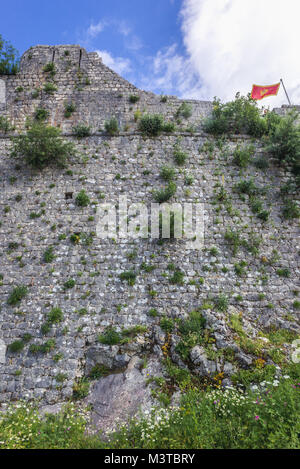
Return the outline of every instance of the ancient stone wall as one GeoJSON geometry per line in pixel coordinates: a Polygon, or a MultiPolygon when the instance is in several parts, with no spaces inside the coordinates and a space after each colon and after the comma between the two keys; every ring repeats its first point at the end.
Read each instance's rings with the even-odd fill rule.
{"type": "MultiPolygon", "coordinates": [[[[75,380],[87,374],[94,363],[104,364],[112,369],[123,369],[134,355],[145,357],[152,354],[161,357],[165,336],[159,325],[162,317],[183,318],[204,303],[224,294],[230,301],[229,312],[242,315],[245,327],[253,337],[258,337],[258,330],[273,326],[299,330],[299,319],[293,305],[298,288],[299,264],[299,234],[297,221],[283,221],[280,187],[289,177],[272,163],[266,171],[251,165],[243,170],[233,164],[232,155],[237,145],[250,144],[248,137],[237,137],[224,142],[215,142],[201,132],[201,118],[209,112],[210,104],[192,101],[193,115],[184,123],[184,127],[194,124],[200,129],[193,134],[183,131],[154,138],[145,138],[137,132],[133,115],[136,109],[162,113],[171,120],[182,101],[170,97],[164,104],[158,96],[138,90],[107,68],[95,54],[88,54],[78,46],[36,46],[23,55],[20,73],[15,77],[6,77],[7,103],[5,113],[20,130],[37,107],[46,107],[50,113],[50,123],[61,126],[67,134],[77,122],[84,122],[98,130],[107,118],[116,114],[122,126],[128,124],[131,128],[115,137],[97,134],[82,140],[64,136],[76,143],[77,155],[66,170],[49,168],[42,171],[32,170],[10,157],[11,143],[7,135],[0,138],[0,253],[0,402],[24,398],[41,398],[43,402],[54,403],[71,397],[75,380]],[[127,195],[129,202],[143,202],[148,208],[154,200],[153,191],[165,185],[159,175],[164,164],[173,165],[176,175],[177,192],[172,200],[182,203],[201,203],[204,207],[204,246],[199,250],[188,248],[185,240],[171,240],[158,244],[156,239],[100,239],[97,235],[97,208],[106,201],[118,205],[120,194],[127,195]],[[237,183],[251,177],[262,191],[261,200],[264,208],[270,212],[269,220],[264,222],[251,210],[248,196],[241,196],[235,189],[237,183]],[[119,330],[137,325],[145,326],[147,331],[122,345],[106,346],[99,344],[98,337],[110,325],[119,330]],[[48,78],[42,68],[54,60],[57,72],[53,79],[59,88],[51,97],[40,90],[38,98],[32,98],[33,89],[42,89],[48,78]],[[224,236],[228,229],[237,230],[249,245],[259,238],[257,251],[250,252],[245,243],[235,254],[224,236]],[[61,307],[63,318],[44,333],[40,330],[53,307],[61,307]],[[16,285],[25,285],[29,292],[20,303],[12,306],[6,302],[16,285]],[[182,167],[174,163],[174,148],[179,145],[189,156],[182,167]],[[84,189],[90,199],[90,204],[82,209],[75,204],[76,195],[84,189]],[[69,120],[63,117],[65,100],[75,101],[76,111],[69,120]],[[26,333],[28,338],[24,348],[17,353],[5,348],[17,340],[22,340],[26,333]],[[123,271],[134,271],[137,279],[132,287],[119,278],[123,271]],[[184,282],[178,285],[171,282],[174,267],[184,272],[184,282]],[[52,346],[44,351],[32,352],[31,345],[42,345],[52,339],[52,346]],[[135,104],[128,103],[130,94],[140,95],[140,101],[135,104]],[[51,247],[53,256],[51,262],[45,262],[45,253],[51,247]],[[288,269],[289,275],[284,277],[277,274],[278,269],[288,269]],[[244,261],[243,275],[239,275],[236,266],[244,261]],[[76,281],[72,288],[65,286],[69,279],[76,281]],[[225,199],[218,194],[223,186],[226,193],[225,199]]],[[[228,315],[209,309],[206,316],[216,352],[232,347],[238,356],[240,352],[235,342],[228,315]]],[[[231,364],[221,357],[217,365],[218,372],[230,368],[231,364]]],[[[255,159],[262,156],[260,144],[256,143],[255,159]]],[[[181,361],[174,351],[173,360],[181,361]]]]}

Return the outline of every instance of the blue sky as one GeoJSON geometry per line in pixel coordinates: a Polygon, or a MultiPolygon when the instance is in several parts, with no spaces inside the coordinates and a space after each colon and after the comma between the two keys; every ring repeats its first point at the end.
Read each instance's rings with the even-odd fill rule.
{"type": "MultiPolygon", "coordinates": [[[[80,44],[89,51],[98,51],[106,64],[139,87],[160,94],[174,94],[180,97],[212,100],[215,95],[225,101],[233,99],[236,92],[249,93],[253,83],[264,85],[276,83],[283,77],[293,103],[300,104],[300,65],[298,49],[300,41],[300,31],[298,20],[300,13],[300,0],[268,0],[84,0],[54,0],[50,1],[24,0],[12,0],[1,4],[0,33],[22,53],[32,45],[41,44],[80,44]]],[[[263,99],[262,104],[272,107],[286,103],[286,98],[281,88],[278,97],[263,99]]]]}

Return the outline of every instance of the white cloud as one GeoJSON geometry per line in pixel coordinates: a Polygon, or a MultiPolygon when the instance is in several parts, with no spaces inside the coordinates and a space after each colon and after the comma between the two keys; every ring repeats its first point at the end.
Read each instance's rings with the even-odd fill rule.
{"type": "MultiPolygon", "coordinates": [[[[300,6],[299,0],[265,0],[184,0],[181,13],[183,35],[188,57],[188,62],[191,67],[198,75],[202,83],[202,88],[198,93],[199,98],[212,99],[215,95],[225,100],[233,99],[236,92],[241,91],[244,95],[250,91],[253,83],[264,85],[277,83],[282,77],[290,95],[291,99],[295,104],[300,103],[300,65],[299,56],[300,30],[299,26],[300,6]]],[[[268,98],[260,102],[271,107],[287,102],[282,88],[277,97],[268,98]]]]}
{"type": "Polygon", "coordinates": [[[181,97],[198,98],[201,91],[199,83],[196,76],[195,71],[188,60],[177,52],[177,45],[174,44],[159,51],[154,57],[148,57],[146,67],[148,73],[142,75],[139,79],[139,86],[152,91],[165,94],[175,94],[181,97]]]}
{"type": "Polygon", "coordinates": [[[102,50],[95,50],[102,59],[103,63],[119,74],[122,75],[127,73],[131,71],[131,64],[129,59],[121,57],[113,57],[108,51],[102,50]]]}
{"type": "Polygon", "coordinates": [[[93,24],[93,23],[89,26],[86,32],[86,36],[89,38],[94,38],[104,30],[107,25],[107,22],[105,21],[100,21],[96,24],[93,24]]]}

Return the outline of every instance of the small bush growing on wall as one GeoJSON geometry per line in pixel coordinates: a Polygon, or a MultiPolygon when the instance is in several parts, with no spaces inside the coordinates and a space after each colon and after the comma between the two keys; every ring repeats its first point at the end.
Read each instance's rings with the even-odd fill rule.
{"type": "Polygon", "coordinates": [[[13,306],[20,303],[23,298],[27,295],[28,291],[27,287],[25,286],[19,286],[15,287],[9,296],[7,302],[8,304],[13,306]]]}
{"type": "Polygon", "coordinates": [[[72,117],[71,116],[74,111],[75,113],[76,107],[74,103],[65,103],[65,107],[64,116],[66,118],[72,117]]]}
{"type": "Polygon", "coordinates": [[[105,129],[108,134],[113,136],[114,135],[118,134],[119,130],[119,127],[117,119],[114,117],[107,121],[105,123],[105,129]]]}
{"type": "Polygon", "coordinates": [[[235,150],[233,156],[233,163],[242,168],[246,168],[254,154],[255,149],[253,145],[248,145],[241,148],[238,146],[235,150]]]}
{"type": "Polygon", "coordinates": [[[61,132],[58,128],[47,126],[41,123],[35,123],[30,126],[25,135],[21,135],[13,138],[13,145],[11,153],[11,157],[24,157],[27,164],[36,168],[42,168],[51,164],[56,164],[63,167],[65,166],[70,156],[75,155],[75,148],[73,142],[66,142],[60,137],[61,132]]]}
{"type": "Polygon", "coordinates": [[[156,136],[160,134],[163,130],[163,117],[160,115],[157,114],[153,115],[145,115],[140,119],[139,124],[139,130],[143,133],[150,136],[156,136]]]}
{"type": "Polygon", "coordinates": [[[176,192],[177,188],[175,183],[171,181],[170,181],[168,185],[163,189],[155,191],[154,194],[154,198],[156,202],[161,203],[168,201],[176,192]]]}
{"type": "Polygon", "coordinates": [[[133,104],[139,101],[140,99],[140,97],[136,95],[130,95],[129,98],[129,102],[133,104]]]}
{"type": "Polygon", "coordinates": [[[37,108],[34,115],[35,120],[41,121],[46,120],[49,116],[49,111],[43,108],[37,108]]]}
{"type": "Polygon", "coordinates": [[[216,135],[219,135],[229,133],[243,133],[255,136],[256,137],[260,137],[267,131],[267,122],[262,116],[260,109],[257,106],[256,102],[251,99],[249,94],[247,97],[241,96],[237,93],[234,101],[223,104],[219,100],[215,98],[213,104],[213,108],[211,117],[207,118],[204,123],[204,130],[209,133],[216,135]]]}
{"type": "Polygon", "coordinates": [[[6,133],[15,129],[14,128],[13,125],[12,127],[9,121],[6,117],[0,116],[0,132],[6,133]]]}
{"type": "Polygon", "coordinates": [[[54,84],[50,82],[46,82],[48,83],[45,83],[44,87],[44,91],[48,94],[54,94],[55,91],[57,91],[57,86],[54,84]]]}
{"type": "Polygon", "coordinates": [[[76,126],[74,126],[72,130],[76,137],[81,138],[83,138],[89,136],[91,133],[91,128],[88,126],[84,124],[79,124],[76,126]]]}
{"type": "Polygon", "coordinates": [[[182,117],[186,119],[190,117],[192,114],[192,106],[185,102],[181,104],[177,110],[176,115],[177,119],[178,118],[182,117]]]}
{"type": "Polygon", "coordinates": [[[89,197],[87,195],[84,190],[81,190],[76,197],[75,201],[77,205],[81,207],[85,207],[89,205],[90,201],[89,197]]]}
{"type": "Polygon", "coordinates": [[[281,163],[287,163],[292,165],[295,174],[300,174],[300,125],[297,125],[295,122],[299,115],[295,112],[291,112],[285,117],[280,119],[276,126],[272,127],[266,142],[265,150],[273,157],[277,159],[281,163]]]}

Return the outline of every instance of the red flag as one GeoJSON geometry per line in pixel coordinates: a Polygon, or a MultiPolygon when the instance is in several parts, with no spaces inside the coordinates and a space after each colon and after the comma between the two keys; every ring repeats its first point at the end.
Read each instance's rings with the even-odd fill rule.
{"type": "Polygon", "coordinates": [[[277,95],[280,85],[280,83],[277,83],[277,84],[266,86],[253,85],[251,94],[251,98],[254,100],[260,100],[268,96],[275,95],[277,95]]]}

